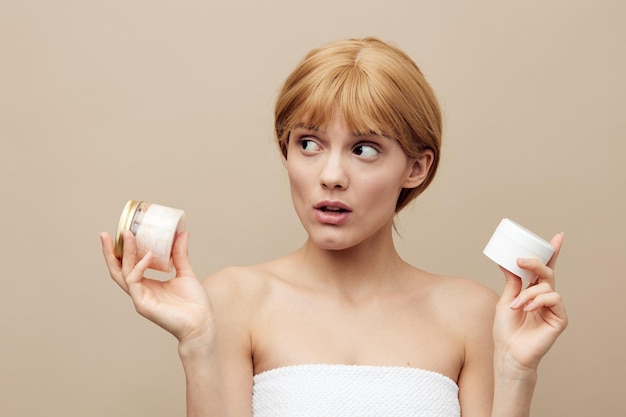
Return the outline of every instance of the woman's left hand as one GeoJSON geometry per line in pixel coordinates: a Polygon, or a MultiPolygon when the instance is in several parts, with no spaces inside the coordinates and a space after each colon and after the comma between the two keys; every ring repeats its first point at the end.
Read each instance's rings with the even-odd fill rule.
{"type": "Polygon", "coordinates": [[[531,271],[539,278],[524,290],[521,278],[501,268],[506,278],[506,284],[501,297],[497,305],[493,333],[496,371],[505,371],[535,372],[540,361],[567,326],[568,322],[566,311],[560,296],[555,290],[555,280],[554,267],[563,242],[563,233],[554,236],[550,243],[555,249],[554,254],[546,266],[534,259],[518,259],[519,268],[531,271]]]}

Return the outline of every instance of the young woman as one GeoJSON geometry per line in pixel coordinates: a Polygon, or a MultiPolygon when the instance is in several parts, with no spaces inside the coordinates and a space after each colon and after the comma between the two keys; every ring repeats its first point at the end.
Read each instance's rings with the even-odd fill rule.
{"type": "Polygon", "coordinates": [[[547,266],[533,260],[519,259],[519,266],[538,275],[537,283],[523,290],[521,280],[505,270],[506,285],[501,298],[471,280],[432,274],[405,263],[395,249],[392,237],[394,216],[425,189],[435,175],[440,155],[441,117],[434,93],[415,64],[404,52],[374,38],[336,42],[310,52],[287,79],[276,103],[275,126],[278,144],[286,161],[294,207],[309,237],[302,247],[281,258],[257,265],[225,269],[200,282],[196,279],[187,255],[188,233],[178,235],[173,256],[177,277],[163,283],[143,277],[152,254],[137,260],[133,234],[125,233],[123,260],[115,258],[111,236],[101,235],[104,256],[112,278],[130,295],[138,312],[173,334],[179,341],[179,353],[186,376],[188,416],[431,416],[528,416],[539,362],[568,323],[564,307],[554,288],[554,267],[562,241],[562,233],[551,239],[556,252],[547,266]]]}

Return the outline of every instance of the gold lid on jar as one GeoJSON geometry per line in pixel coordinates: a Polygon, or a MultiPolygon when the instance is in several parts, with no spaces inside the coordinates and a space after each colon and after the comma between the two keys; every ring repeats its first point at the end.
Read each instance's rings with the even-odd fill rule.
{"type": "Polygon", "coordinates": [[[114,250],[115,256],[119,259],[123,258],[123,232],[126,230],[131,230],[132,223],[137,209],[142,202],[141,201],[129,200],[126,204],[122,212],[120,217],[116,234],[115,246],[114,250]]]}

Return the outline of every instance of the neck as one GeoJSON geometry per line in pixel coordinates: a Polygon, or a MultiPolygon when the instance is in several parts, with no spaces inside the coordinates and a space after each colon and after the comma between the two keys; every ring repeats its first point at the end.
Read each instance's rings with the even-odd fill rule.
{"type": "Polygon", "coordinates": [[[401,278],[403,269],[408,266],[400,257],[395,248],[390,231],[387,237],[369,240],[357,246],[342,250],[328,250],[320,248],[309,239],[295,255],[306,273],[302,275],[310,282],[326,291],[336,293],[351,299],[356,299],[378,293],[401,278]]]}

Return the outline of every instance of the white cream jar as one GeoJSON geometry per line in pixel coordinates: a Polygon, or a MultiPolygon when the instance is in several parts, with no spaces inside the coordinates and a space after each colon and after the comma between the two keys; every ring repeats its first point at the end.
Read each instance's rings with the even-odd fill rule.
{"type": "Polygon", "coordinates": [[[170,272],[172,265],[171,256],[173,244],[177,233],[184,229],[184,211],[182,210],[141,201],[130,200],[126,204],[121,214],[116,234],[115,249],[115,255],[121,260],[123,253],[123,243],[122,234],[124,230],[129,230],[135,235],[138,259],[142,258],[148,251],[152,251],[153,259],[148,268],[161,271],[170,272]]]}
{"type": "Polygon", "coordinates": [[[531,283],[535,282],[537,277],[529,271],[521,269],[517,265],[517,258],[532,258],[540,260],[543,264],[547,264],[555,250],[549,243],[534,233],[511,220],[505,218],[500,223],[483,251],[486,256],[507,270],[520,277],[526,282],[531,283]]]}

